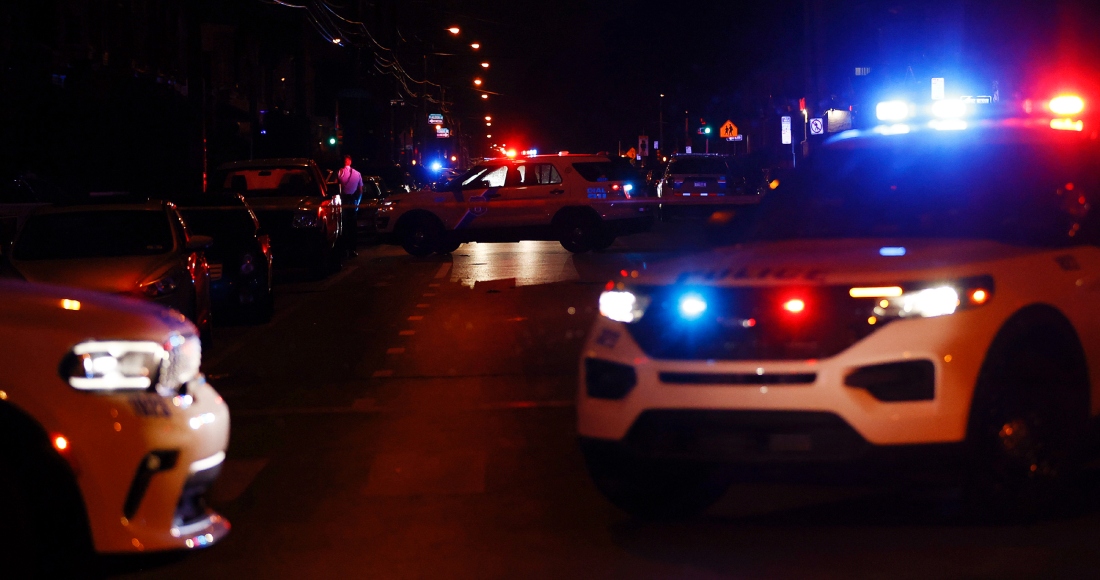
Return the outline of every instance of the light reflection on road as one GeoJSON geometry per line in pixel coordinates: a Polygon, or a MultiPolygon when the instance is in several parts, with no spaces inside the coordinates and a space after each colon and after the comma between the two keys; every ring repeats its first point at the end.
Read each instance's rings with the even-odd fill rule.
{"type": "Polygon", "coordinates": [[[515,243],[467,243],[454,252],[451,281],[470,287],[479,282],[515,279],[515,286],[537,285],[579,279],[578,274],[571,259],[572,255],[557,242],[543,241],[522,241],[515,243]]]}

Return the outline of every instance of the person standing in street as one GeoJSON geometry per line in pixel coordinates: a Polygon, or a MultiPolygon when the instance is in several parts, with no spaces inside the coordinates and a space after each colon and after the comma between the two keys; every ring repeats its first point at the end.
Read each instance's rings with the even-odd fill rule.
{"type": "Polygon", "coordinates": [[[345,248],[348,255],[353,257],[357,256],[358,232],[357,215],[363,192],[364,185],[361,174],[352,167],[352,158],[349,154],[344,159],[344,166],[337,172],[337,180],[340,186],[345,248]]]}

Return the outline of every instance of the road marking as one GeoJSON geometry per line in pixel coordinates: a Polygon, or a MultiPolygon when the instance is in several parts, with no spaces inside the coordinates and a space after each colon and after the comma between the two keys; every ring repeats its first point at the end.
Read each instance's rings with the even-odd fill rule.
{"type": "Polygon", "coordinates": [[[372,378],[392,377],[395,371],[387,369],[385,370],[377,370],[372,373],[372,378]]]}
{"type": "Polygon", "coordinates": [[[395,348],[391,348],[387,349],[386,353],[389,354],[402,354],[406,351],[404,347],[393,347],[395,348]]]}
{"type": "Polygon", "coordinates": [[[422,316],[410,316],[406,319],[409,321],[420,321],[424,319],[424,317],[422,316]]]}
{"type": "Polygon", "coordinates": [[[417,308],[425,309],[430,307],[430,304],[425,303],[421,303],[416,305],[417,308]]]}
{"type": "MultiPolygon", "coordinates": [[[[398,413],[400,409],[375,406],[369,406],[362,404],[358,406],[306,407],[233,410],[233,417],[303,416],[314,415],[380,414],[398,413]]],[[[482,403],[468,407],[451,407],[455,411],[505,411],[535,409],[544,409],[567,408],[574,406],[575,402],[571,400],[546,400],[544,401],[509,401],[482,403]]],[[[393,371],[389,370],[375,371],[375,377],[392,376],[393,371]]]]}
{"type": "Polygon", "coordinates": [[[452,265],[451,263],[443,263],[433,278],[437,279],[441,279],[445,277],[449,271],[452,265]]]}
{"type": "Polygon", "coordinates": [[[416,330],[404,330],[399,332],[399,336],[410,336],[415,335],[416,330]]]}

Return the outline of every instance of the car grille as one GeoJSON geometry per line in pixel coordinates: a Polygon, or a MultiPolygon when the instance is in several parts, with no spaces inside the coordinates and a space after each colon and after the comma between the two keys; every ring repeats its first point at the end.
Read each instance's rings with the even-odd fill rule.
{"type": "Polygon", "coordinates": [[[209,264],[209,272],[211,281],[216,281],[221,279],[223,275],[223,264],[209,264]]]}
{"type": "Polygon", "coordinates": [[[178,527],[187,525],[203,519],[207,514],[206,494],[216,479],[221,469],[221,464],[211,468],[191,474],[184,484],[183,489],[177,507],[173,524],[178,527]]]}
{"type": "Polygon", "coordinates": [[[866,299],[854,299],[848,296],[848,287],[690,288],[682,286],[638,288],[638,293],[650,296],[650,303],[641,320],[627,325],[631,335],[647,355],[655,359],[678,360],[797,360],[825,358],[835,355],[869,334],[877,327],[868,323],[873,307],[866,299]],[[687,291],[696,292],[707,301],[707,309],[695,320],[687,320],[679,313],[679,299],[687,291]],[[785,311],[782,304],[795,296],[805,302],[805,310],[796,314],[785,311]]]}

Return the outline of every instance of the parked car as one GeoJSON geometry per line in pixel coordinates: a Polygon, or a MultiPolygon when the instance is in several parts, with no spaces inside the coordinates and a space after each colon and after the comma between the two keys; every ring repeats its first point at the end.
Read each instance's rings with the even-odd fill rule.
{"type": "Polygon", "coordinates": [[[212,337],[212,321],[209,268],[203,251],[214,242],[210,237],[190,234],[174,205],[164,201],[149,201],[142,203],[118,203],[40,208],[31,215],[15,238],[10,257],[10,265],[27,281],[51,283],[143,298],[181,312],[199,328],[204,344],[210,345],[212,337]]]}
{"type": "Polygon", "coordinates": [[[736,208],[758,204],[765,190],[764,173],[758,168],[753,168],[747,161],[725,155],[696,153],[692,154],[673,154],[663,175],[657,183],[657,196],[660,201],[660,215],[662,219],[668,219],[675,215],[697,215],[708,216],[719,210],[736,208]]]}
{"type": "Polygon", "coordinates": [[[221,469],[229,437],[229,409],[200,371],[201,348],[196,327],[178,313],[140,300],[57,286],[0,279],[0,367],[5,370],[0,385],[0,552],[5,577],[86,577],[94,575],[93,553],[130,553],[201,548],[219,542],[230,530],[230,522],[205,505],[204,496],[221,469]]]}
{"type": "Polygon", "coordinates": [[[212,237],[213,243],[205,252],[210,271],[211,300],[215,316],[218,320],[244,319],[256,322],[266,322],[272,317],[274,305],[272,266],[273,261],[269,237],[245,199],[239,194],[195,194],[177,198],[176,203],[191,233],[212,237]]]}
{"type": "Polygon", "coordinates": [[[628,164],[624,166],[602,155],[547,155],[510,159],[491,159],[479,163],[458,177],[419,191],[394,195],[381,204],[377,212],[377,228],[389,242],[402,245],[409,254],[421,256],[436,252],[451,252],[464,242],[501,242],[525,240],[557,240],[572,253],[609,247],[617,236],[647,230],[652,224],[652,206],[634,199],[632,190],[643,187],[642,179],[628,164]]]}
{"type": "Polygon", "coordinates": [[[337,245],[341,232],[342,215],[338,190],[326,185],[323,174],[314,161],[304,158],[276,158],[233,162],[222,165],[212,175],[209,188],[211,192],[229,192],[243,195],[253,209],[264,229],[270,237],[272,251],[279,256],[277,267],[309,267],[320,275],[339,268],[342,256],[337,245]]]}

